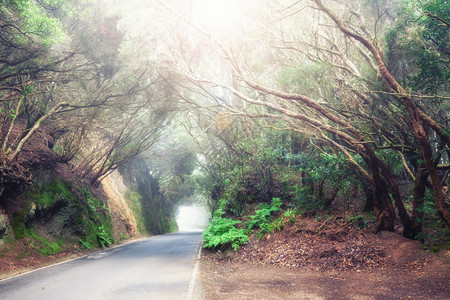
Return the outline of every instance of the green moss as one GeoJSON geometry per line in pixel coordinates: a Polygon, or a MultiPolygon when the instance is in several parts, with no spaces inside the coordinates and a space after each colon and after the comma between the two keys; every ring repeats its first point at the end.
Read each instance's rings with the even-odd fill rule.
{"type": "Polygon", "coordinates": [[[34,215],[35,211],[35,206],[33,202],[31,201],[27,201],[24,205],[22,209],[17,214],[13,216],[11,225],[13,230],[14,237],[17,239],[21,239],[25,237],[25,230],[26,228],[24,223],[26,219],[34,215]]]}
{"type": "Polygon", "coordinates": [[[167,224],[164,214],[165,213],[161,210],[163,209],[159,209],[158,214],[158,220],[162,230],[162,232],[168,232],[169,228],[168,227],[168,222],[167,224]]]}
{"type": "Polygon", "coordinates": [[[148,232],[147,228],[145,224],[145,218],[141,201],[142,197],[143,198],[139,193],[129,190],[127,190],[124,195],[124,197],[135,218],[137,225],[137,229],[140,234],[147,234],[148,232]]]}
{"type": "Polygon", "coordinates": [[[176,224],[176,220],[173,218],[166,216],[163,209],[160,209],[159,212],[158,216],[159,218],[159,223],[162,229],[162,233],[173,232],[177,231],[178,229],[177,225],[176,224]]]}
{"type": "Polygon", "coordinates": [[[163,199],[159,198],[161,196],[155,195],[151,196],[152,199],[145,198],[139,193],[128,189],[124,194],[124,198],[133,214],[137,224],[137,229],[140,234],[154,233],[159,234],[176,231],[176,227],[174,219],[171,221],[169,217],[161,206],[163,199]]]}
{"type": "MultiPolygon", "coordinates": [[[[24,237],[28,237],[30,240],[30,246],[44,256],[49,256],[53,254],[61,251],[64,245],[64,244],[61,238],[59,238],[54,242],[50,241],[44,237],[40,236],[32,229],[28,228],[24,230],[24,237]]],[[[32,254],[29,249],[22,253],[22,256],[28,256],[32,254]]]]}
{"type": "Polygon", "coordinates": [[[24,223],[28,220],[32,219],[36,211],[44,211],[53,207],[58,202],[71,202],[75,201],[75,196],[71,190],[70,185],[66,184],[59,178],[55,178],[47,183],[41,183],[32,185],[24,194],[26,201],[21,210],[13,218],[12,227],[14,235],[16,239],[21,239],[25,237],[26,226],[24,223]]]}
{"type": "Polygon", "coordinates": [[[25,237],[25,225],[23,222],[23,217],[19,215],[14,217],[11,226],[12,224],[13,233],[15,238],[17,239],[21,239],[25,237]]]}
{"type": "Polygon", "coordinates": [[[175,219],[173,218],[172,218],[165,224],[167,224],[168,230],[165,232],[173,232],[178,231],[178,227],[175,219]]]}
{"type": "Polygon", "coordinates": [[[13,219],[12,226],[15,238],[20,239],[27,237],[32,238],[35,248],[43,255],[49,255],[59,251],[62,244],[62,240],[57,242],[50,242],[38,236],[29,229],[25,224],[26,219],[32,220],[31,210],[44,211],[51,209],[57,202],[64,202],[71,214],[70,223],[71,221],[81,234],[80,241],[89,247],[105,247],[113,243],[113,229],[109,210],[106,203],[93,195],[88,186],[74,186],[65,182],[59,178],[55,178],[47,183],[35,184],[25,193],[26,203],[24,207],[13,219]]]}
{"type": "Polygon", "coordinates": [[[42,210],[49,208],[55,205],[56,202],[61,201],[67,202],[69,201],[73,201],[75,198],[70,186],[62,181],[62,179],[58,178],[54,178],[53,180],[45,184],[38,184],[34,185],[25,193],[25,197],[36,204],[37,209],[42,210]]]}

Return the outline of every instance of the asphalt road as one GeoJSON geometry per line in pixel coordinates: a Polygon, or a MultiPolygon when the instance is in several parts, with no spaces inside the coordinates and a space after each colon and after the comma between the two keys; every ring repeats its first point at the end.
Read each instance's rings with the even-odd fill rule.
{"type": "Polygon", "coordinates": [[[80,299],[191,299],[193,287],[191,281],[201,239],[201,232],[181,232],[148,238],[114,248],[98,252],[85,257],[39,270],[20,276],[0,281],[0,299],[56,299],[61,300],[80,299]]]}

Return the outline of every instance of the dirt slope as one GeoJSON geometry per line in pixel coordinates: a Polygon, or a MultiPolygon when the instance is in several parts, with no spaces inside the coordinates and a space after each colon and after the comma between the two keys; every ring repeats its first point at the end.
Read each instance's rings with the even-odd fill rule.
{"type": "Polygon", "coordinates": [[[132,213],[123,196],[127,188],[124,184],[119,172],[115,171],[102,181],[102,186],[104,191],[108,198],[108,204],[114,229],[114,239],[117,240],[123,239],[120,235],[124,235],[128,237],[134,237],[138,235],[137,225],[136,220],[132,213]]]}
{"type": "Polygon", "coordinates": [[[375,235],[366,230],[361,230],[352,225],[339,224],[339,220],[333,220],[326,223],[312,219],[303,219],[283,231],[267,236],[260,241],[254,238],[236,253],[227,251],[219,254],[203,250],[201,273],[205,299],[450,299],[450,251],[442,250],[438,253],[425,252],[420,242],[409,240],[395,233],[383,232],[375,235]]]}

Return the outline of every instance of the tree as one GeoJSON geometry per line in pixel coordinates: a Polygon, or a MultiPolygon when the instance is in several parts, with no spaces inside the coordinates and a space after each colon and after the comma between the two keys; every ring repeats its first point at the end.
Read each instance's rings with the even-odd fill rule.
{"type": "Polygon", "coordinates": [[[0,158],[2,167],[0,191],[12,183],[19,184],[30,182],[30,174],[16,159],[23,146],[44,121],[62,109],[66,104],[53,102],[54,83],[51,77],[59,72],[64,73],[60,68],[64,63],[73,58],[75,54],[71,52],[51,51],[51,47],[60,41],[63,37],[61,22],[47,14],[47,1],[38,2],[22,0],[24,1],[2,1],[0,9],[0,51],[2,59],[0,61],[0,91],[1,95],[0,110],[0,158]]]}
{"type": "MultiPolygon", "coordinates": [[[[193,62],[184,58],[186,54],[176,56],[171,66],[178,66],[177,71],[190,80],[198,89],[199,95],[210,97],[213,102],[233,114],[253,118],[272,118],[280,121],[277,126],[284,126],[296,131],[305,132],[312,138],[326,141],[344,154],[366,183],[370,182],[377,213],[377,230],[394,230],[395,206],[404,226],[404,235],[415,238],[420,231],[420,222],[406,209],[397,178],[388,167],[380,152],[389,148],[397,150],[400,157],[418,155],[423,162],[430,177],[436,207],[444,221],[449,224],[448,211],[444,203],[438,168],[442,151],[448,148],[448,138],[446,124],[435,120],[418,104],[423,97],[409,94],[387,68],[381,44],[377,39],[385,28],[371,32],[366,24],[363,5],[350,10],[345,3],[333,3],[331,8],[318,1],[300,1],[292,5],[287,4],[275,10],[271,8],[263,11],[268,24],[261,24],[253,20],[258,25],[241,28],[239,32],[227,32],[233,39],[223,39],[223,32],[213,32],[177,15],[195,31],[188,41],[198,58],[200,46],[207,63],[213,57],[222,64],[217,67],[223,74],[218,74],[197,59],[193,62]],[[301,65],[321,67],[332,74],[327,83],[332,89],[320,85],[311,91],[311,86],[300,87],[280,84],[274,75],[292,66],[301,65]],[[435,134],[439,147],[434,149],[434,138],[431,131],[435,134]],[[271,67],[261,67],[261,60],[268,62],[271,67]],[[379,87],[380,92],[374,93],[372,87],[379,87]],[[308,20],[303,23],[299,21],[300,12],[302,18],[308,20]],[[364,163],[356,159],[359,155],[364,163]],[[255,53],[260,54],[255,61],[255,53]]],[[[412,173],[411,166],[404,160],[405,174],[412,173]]],[[[417,166],[415,178],[424,178],[421,168],[417,166]]]]}
{"type": "Polygon", "coordinates": [[[30,174],[22,163],[27,157],[19,159],[23,147],[43,123],[56,139],[54,149],[61,161],[72,162],[82,177],[89,178],[92,184],[96,183],[122,164],[150,147],[169,123],[169,116],[175,107],[171,93],[161,74],[144,63],[133,66],[120,58],[119,48],[123,40],[117,26],[117,16],[106,17],[93,8],[93,3],[86,2],[24,1],[4,1],[0,10],[2,26],[0,48],[2,55],[0,77],[0,89],[2,100],[0,104],[0,155],[2,162],[2,186],[10,182],[30,183],[30,174]],[[86,37],[86,27],[92,31],[86,37]],[[95,48],[99,41],[102,47],[95,48]],[[95,19],[102,21],[94,24],[95,19]]]}

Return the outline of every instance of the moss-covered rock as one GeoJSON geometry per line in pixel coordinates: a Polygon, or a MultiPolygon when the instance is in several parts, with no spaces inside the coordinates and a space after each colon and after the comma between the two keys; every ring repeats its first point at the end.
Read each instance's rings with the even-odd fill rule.
{"type": "Polygon", "coordinates": [[[68,243],[79,243],[87,248],[96,247],[105,247],[110,245],[113,241],[112,227],[110,215],[105,200],[99,198],[93,195],[88,186],[80,184],[74,185],[68,183],[57,177],[54,177],[46,182],[33,185],[24,193],[24,204],[19,212],[14,215],[12,224],[14,235],[16,239],[21,239],[25,237],[30,237],[42,244],[43,251],[47,253],[52,249],[57,249],[54,243],[50,242],[46,243],[46,237],[68,243]]]}
{"type": "Polygon", "coordinates": [[[125,193],[125,197],[136,218],[139,231],[143,233],[162,234],[175,229],[173,217],[170,213],[172,210],[170,203],[165,196],[160,190],[158,180],[152,176],[144,159],[135,159],[118,169],[123,178],[124,184],[130,189],[125,193]]]}

